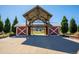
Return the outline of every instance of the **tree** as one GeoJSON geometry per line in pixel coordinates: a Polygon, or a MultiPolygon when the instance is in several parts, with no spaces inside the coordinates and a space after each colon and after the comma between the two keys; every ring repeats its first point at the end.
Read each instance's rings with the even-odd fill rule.
{"type": "Polygon", "coordinates": [[[16,33],[16,27],[15,26],[18,22],[16,15],[13,23],[12,26],[12,32],[16,33]]]}
{"type": "Polygon", "coordinates": [[[68,21],[66,17],[67,16],[63,16],[63,18],[61,24],[61,32],[64,34],[68,32],[68,21]]]}
{"type": "Polygon", "coordinates": [[[5,22],[4,29],[5,34],[6,33],[10,32],[11,28],[11,24],[9,18],[7,18],[5,22]]]}
{"type": "Polygon", "coordinates": [[[75,33],[77,30],[77,25],[73,17],[70,21],[70,33],[75,33]]]}
{"type": "Polygon", "coordinates": [[[79,24],[77,28],[77,29],[79,33],[79,24]]]}
{"type": "Polygon", "coordinates": [[[3,23],[0,15],[0,32],[4,31],[3,30],[3,23]]]}

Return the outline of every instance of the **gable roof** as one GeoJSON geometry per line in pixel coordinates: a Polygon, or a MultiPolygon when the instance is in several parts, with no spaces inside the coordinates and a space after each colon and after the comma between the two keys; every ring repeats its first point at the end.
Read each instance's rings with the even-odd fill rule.
{"type": "Polygon", "coordinates": [[[13,27],[17,27],[26,26],[26,24],[21,24],[19,23],[17,24],[13,27]]]}
{"type": "Polygon", "coordinates": [[[52,25],[55,26],[61,26],[61,24],[57,22],[53,22],[52,25]]]}
{"type": "Polygon", "coordinates": [[[36,9],[40,9],[46,13],[51,17],[52,17],[52,14],[51,14],[38,5],[36,6],[29,11],[27,12],[23,15],[24,17],[30,13],[34,10],[36,9]]]}

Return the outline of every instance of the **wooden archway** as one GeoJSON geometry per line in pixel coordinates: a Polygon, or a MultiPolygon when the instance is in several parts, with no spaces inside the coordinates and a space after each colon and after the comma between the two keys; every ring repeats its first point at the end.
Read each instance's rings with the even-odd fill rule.
{"type": "Polygon", "coordinates": [[[31,35],[31,27],[33,27],[32,23],[34,23],[32,22],[36,20],[39,19],[44,22],[44,25],[46,29],[46,35],[48,35],[48,27],[49,19],[53,16],[45,10],[39,6],[37,6],[35,7],[29,11],[24,14],[23,16],[25,17],[26,21],[26,25],[28,25],[28,34],[26,35],[31,35]]]}

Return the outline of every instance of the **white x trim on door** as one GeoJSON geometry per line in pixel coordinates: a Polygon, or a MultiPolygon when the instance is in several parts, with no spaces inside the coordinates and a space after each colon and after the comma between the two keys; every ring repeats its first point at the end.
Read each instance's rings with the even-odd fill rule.
{"type": "Polygon", "coordinates": [[[49,33],[52,34],[52,33],[59,34],[55,31],[59,28],[58,27],[54,29],[49,29],[53,32],[49,33]]]}
{"type": "Polygon", "coordinates": [[[18,34],[20,35],[22,33],[27,34],[23,31],[27,29],[25,27],[23,30],[18,27],[18,31],[19,29],[20,31],[18,34]]]}

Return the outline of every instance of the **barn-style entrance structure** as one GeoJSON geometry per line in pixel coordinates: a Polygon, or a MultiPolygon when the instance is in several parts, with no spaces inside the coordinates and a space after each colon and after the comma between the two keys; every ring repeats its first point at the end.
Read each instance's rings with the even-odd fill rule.
{"type": "Polygon", "coordinates": [[[33,22],[31,28],[31,35],[46,35],[46,27],[43,21],[39,20],[37,20],[33,22]]]}
{"type": "MultiPolygon", "coordinates": [[[[35,7],[29,11],[27,12],[23,15],[26,20],[26,24],[24,25],[22,25],[18,24],[20,25],[16,24],[16,33],[17,37],[19,35],[58,35],[59,33],[59,27],[60,29],[59,25],[51,25],[49,21],[52,16],[52,15],[45,10],[39,6],[37,6],[35,7]]],[[[54,24],[54,23],[53,22],[53,24],[54,24]]],[[[55,22],[55,24],[56,24],[56,23],[55,22]]]]}
{"type": "Polygon", "coordinates": [[[48,35],[48,32],[49,20],[52,16],[52,15],[39,6],[36,6],[36,7],[32,9],[23,15],[24,16],[26,20],[26,25],[28,26],[27,33],[28,31],[27,35],[48,35]]]}

